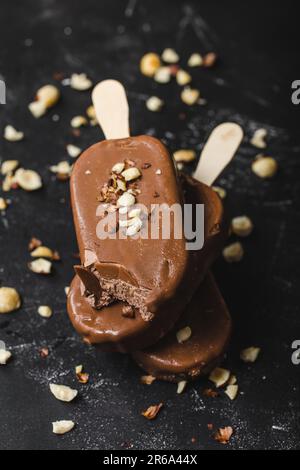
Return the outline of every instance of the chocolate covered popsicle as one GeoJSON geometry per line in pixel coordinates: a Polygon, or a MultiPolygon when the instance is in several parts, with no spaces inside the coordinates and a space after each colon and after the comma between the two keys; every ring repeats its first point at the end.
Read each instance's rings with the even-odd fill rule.
{"type": "Polygon", "coordinates": [[[231,319],[225,303],[212,275],[209,273],[201,285],[178,322],[170,332],[156,344],[143,351],[137,351],[133,353],[133,357],[140,367],[153,376],[160,379],[175,382],[194,379],[202,375],[206,375],[222,361],[230,338],[232,324],[231,319]]]}
{"type": "Polygon", "coordinates": [[[97,144],[87,151],[75,165],[71,183],[74,216],[81,257],[83,264],[76,267],[77,277],[72,283],[68,303],[68,310],[73,325],[84,337],[87,342],[101,345],[106,348],[127,351],[142,348],[152,344],[164,335],[173,326],[220,250],[226,235],[222,204],[217,195],[208,187],[189,177],[182,176],[179,181],[174,169],[173,163],[164,146],[158,140],[148,137],[138,137],[133,139],[125,139],[97,144]],[[99,188],[103,187],[106,175],[110,175],[110,169],[120,162],[122,156],[124,161],[135,162],[130,168],[141,168],[140,184],[134,188],[139,189],[138,198],[145,206],[160,199],[171,205],[175,202],[194,204],[204,204],[205,212],[205,237],[203,249],[194,251],[187,251],[184,239],[177,240],[173,238],[165,240],[137,240],[129,238],[124,240],[98,240],[96,236],[96,209],[99,202],[99,188]]]}

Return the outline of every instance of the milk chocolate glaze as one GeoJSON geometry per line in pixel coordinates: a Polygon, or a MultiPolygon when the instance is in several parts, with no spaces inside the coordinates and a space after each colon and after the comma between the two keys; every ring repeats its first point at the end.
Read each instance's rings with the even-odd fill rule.
{"type": "MultiPolygon", "coordinates": [[[[94,279],[90,285],[84,281],[84,274],[80,273],[81,266],[76,268],[77,275],[72,283],[68,299],[68,310],[70,318],[75,328],[84,338],[86,342],[98,345],[107,350],[130,351],[137,349],[143,349],[157,341],[166,334],[175,323],[187,304],[223,245],[227,232],[223,217],[223,209],[221,201],[213,190],[191,178],[181,175],[180,180],[180,187],[185,201],[189,203],[203,203],[205,210],[205,239],[204,246],[200,251],[183,253],[184,265],[183,279],[174,287],[176,275],[174,264],[182,270],[182,266],[178,262],[177,250],[172,250],[171,244],[160,245],[163,249],[158,250],[159,240],[145,240],[154,244],[152,255],[150,248],[146,245],[152,276],[157,277],[156,271],[159,270],[160,282],[165,282],[172,287],[171,291],[166,291],[165,285],[157,285],[154,291],[156,298],[159,294],[159,287],[164,291],[164,302],[156,309],[155,314],[150,321],[146,321],[138,308],[134,309],[134,318],[124,316],[124,307],[129,307],[126,302],[108,302],[109,306],[103,307],[99,310],[93,308],[94,301],[91,297],[104,294],[96,289],[94,279]],[[170,272],[170,265],[174,266],[170,272]],[[154,256],[158,257],[155,261],[154,256]]],[[[101,252],[92,230],[92,222],[88,219],[86,227],[83,220],[79,223],[77,214],[82,206],[74,211],[81,256],[83,257],[86,251],[96,253],[100,258],[101,252]]],[[[133,288],[140,270],[145,279],[148,275],[146,271],[147,263],[137,268],[134,262],[130,261],[134,273],[132,283],[133,288]]],[[[125,253],[118,247],[123,258],[130,259],[131,255],[136,259],[136,252],[132,251],[125,253]]],[[[73,187],[72,191],[79,198],[79,190],[73,187]]],[[[87,187],[86,192],[90,195],[91,191],[87,187]]],[[[115,256],[112,245],[112,257],[115,256]]],[[[124,242],[128,244],[128,240],[121,240],[124,242]]],[[[88,258],[93,261],[93,255],[88,258]]],[[[121,242],[113,240],[116,244],[121,242]]]]}
{"type": "MultiPolygon", "coordinates": [[[[121,300],[138,309],[145,321],[153,320],[155,316],[170,317],[169,327],[175,322],[198,286],[209,265],[216,254],[215,244],[223,238],[223,208],[218,196],[210,189],[190,179],[185,178],[181,186],[172,160],[165,146],[158,140],[148,136],[141,136],[126,139],[103,141],[92,146],[76,161],[71,179],[71,193],[74,218],[82,265],[76,271],[86,288],[85,294],[91,306],[100,310],[116,300],[121,300]],[[119,162],[129,162],[141,170],[141,176],[136,183],[138,191],[137,202],[146,206],[150,210],[151,204],[166,204],[170,206],[176,203],[206,201],[206,229],[207,243],[206,250],[187,251],[185,238],[175,239],[173,232],[174,221],[171,222],[171,237],[167,239],[137,239],[129,237],[122,240],[108,238],[104,240],[98,238],[96,232],[99,219],[96,214],[102,189],[111,176],[112,167],[119,162]],[[95,291],[96,282],[98,278],[98,292],[95,291]]],[[[169,322],[165,321],[164,330],[169,322]]]]}
{"type": "Polygon", "coordinates": [[[143,351],[134,351],[133,356],[137,363],[148,373],[160,379],[175,382],[182,380],[191,380],[201,375],[207,374],[222,361],[230,338],[232,322],[222,296],[211,274],[209,273],[185,310],[179,321],[171,331],[155,345],[143,351]],[[187,326],[191,328],[191,337],[185,342],[179,343],[176,336],[177,331],[187,326]]]}

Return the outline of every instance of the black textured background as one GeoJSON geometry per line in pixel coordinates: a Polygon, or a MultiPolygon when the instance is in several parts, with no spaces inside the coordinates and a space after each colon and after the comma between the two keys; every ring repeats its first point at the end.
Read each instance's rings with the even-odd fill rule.
{"type": "Polygon", "coordinates": [[[295,67],[299,61],[299,39],[296,34],[297,17],[293,9],[296,2],[177,1],[39,0],[14,1],[2,0],[0,8],[0,76],[7,84],[7,104],[0,107],[0,133],[8,123],[25,132],[27,139],[17,144],[0,140],[0,160],[18,159],[24,167],[38,170],[44,181],[44,189],[34,194],[14,190],[8,195],[13,201],[6,215],[0,217],[0,280],[3,285],[15,286],[21,293],[24,301],[21,311],[0,317],[0,338],[13,353],[13,360],[0,370],[0,449],[108,449],[128,447],[145,449],[225,448],[213,441],[207,429],[208,422],[218,426],[231,425],[236,431],[227,449],[300,448],[299,367],[291,364],[291,341],[300,339],[299,302],[299,246],[300,232],[299,181],[300,153],[299,122],[300,108],[291,104],[291,82],[298,78],[295,67]],[[121,80],[129,93],[132,135],[149,132],[165,140],[172,150],[182,147],[193,148],[199,152],[213,127],[224,120],[232,120],[241,124],[245,133],[245,139],[234,161],[218,183],[228,190],[227,207],[232,215],[248,214],[256,224],[254,234],[244,241],[245,257],[241,264],[229,265],[219,259],[214,270],[235,322],[234,335],[226,364],[237,376],[242,394],[232,403],[225,395],[212,400],[201,395],[206,381],[197,381],[178,397],[173,384],[155,383],[149,387],[139,384],[140,371],[127,356],[116,354],[100,354],[83,344],[72,328],[66,316],[64,287],[68,285],[72,276],[73,253],[77,251],[69,203],[68,183],[57,182],[47,167],[66,158],[65,144],[73,142],[84,149],[103,137],[98,128],[83,129],[80,137],[72,137],[69,121],[74,115],[83,113],[90,101],[89,92],[80,93],[62,86],[63,99],[45,118],[35,121],[26,108],[40,86],[52,81],[55,72],[63,72],[67,78],[72,72],[85,72],[96,82],[109,77],[121,80]],[[170,45],[179,52],[183,68],[191,52],[215,50],[221,56],[218,65],[210,70],[192,70],[195,85],[208,101],[207,106],[188,108],[179,99],[179,88],[175,83],[160,85],[140,75],[138,66],[140,57],[149,50],[161,51],[170,45]],[[263,181],[255,177],[250,169],[252,159],[259,152],[248,143],[253,131],[262,126],[268,130],[268,154],[276,158],[281,168],[273,181],[263,181]],[[29,259],[27,244],[32,235],[41,238],[46,245],[58,249],[62,256],[52,277],[39,277],[28,271],[26,264],[29,259]],[[80,391],[80,397],[70,405],[56,401],[47,388],[50,381],[76,386],[80,391]],[[249,367],[239,361],[240,348],[256,344],[263,349],[257,363],[249,367]],[[59,438],[51,433],[51,422],[58,419],[73,419],[78,424],[73,432],[59,438]],[[145,110],[145,99],[153,94],[163,97],[167,104],[160,115],[145,110]],[[139,414],[144,408],[161,401],[166,405],[155,422],[148,422],[139,414]],[[90,374],[90,384],[78,385],[74,376],[74,366],[81,363],[90,374]],[[35,313],[40,303],[53,306],[54,314],[50,320],[44,320],[35,313]],[[46,360],[39,357],[39,348],[49,346],[50,354],[46,360]],[[59,115],[59,122],[52,121],[52,115],[59,115]]]}

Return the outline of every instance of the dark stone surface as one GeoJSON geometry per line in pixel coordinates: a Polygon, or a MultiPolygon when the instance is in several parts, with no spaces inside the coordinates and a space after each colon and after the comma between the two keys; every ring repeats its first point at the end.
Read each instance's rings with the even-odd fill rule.
{"type": "Polygon", "coordinates": [[[9,122],[25,132],[27,139],[20,143],[0,142],[0,159],[18,159],[24,167],[38,170],[44,179],[44,189],[34,194],[14,190],[8,195],[13,201],[6,215],[0,217],[0,279],[3,285],[17,286],[24,300],[22,310],[0,318],[0,338],[13,353],[13,360],[0,370],[0,449],[113,449],[132,444],[133,448],[162,449],[200,449],[225,448],[213,441],[207,429],[208,422],[217,426],[232,425],[236,433],[226,448],[237,449],[267,448],[296,449],[300,442],[299,367],[291,363],[291,341],[300,338],[299,315],[299,240],[300,236],[299,177],[299,107],[290,104],[291,82],[299,77],[295,71],[299,55],[299,41],[296,37],[297,18],[293,11],[293,2],[209,2],[161,0],[157,1],[69,1],[47,0],[12,1],[2,0],[0,8],[0,73],[7,86],[7,104],[0,107],[0,130],[9,122]],[[99,353],[84,345],[73,330],[66,315],[64,289],[72,277],[73,254],[77,251],[69,203],[68,183],[56,182],[47,167],[66,158],[65,144],[73,142],[84,148],[103,137],[98,128],[84,129],[78,139],[72,136],[69,123],[71,117],[82,112],[90,102],[89,93],[80,93],[62,86],[63,99],[45,118],[35,121],[26,108],[40,86],[52,81],[54,72],[63,72],[67,78],[73,72],[85,72],[96,82],[109,77],[120,79],[127,88],[130,102],[132,135],[150,132],[165,140],[172,150],[182,147],[201,149],[213,126],[225,120],[237,121],[243,126],[246,136],[235,160],[218,182],[228,190],[227,206],[232,215],[249,214],[256,225],[253,235],[244,241],[245,257],[239,265],[229,265],[219,259],[214,270],[235,322],[234,335],[226,364],[237,376],[242,394],[233,403],[224,395],[216,399],[203,398],[202,393],[205,382],[197,381],[178,397],[175,385],[162,383],[145,386],[139,384],[140,371],[127,356],[99,353]],[[187,108],[180,102],[177,84],[159,85],[139,74],[138,65],[140,57],[149,50],[161,51],[168,45],[179,51],[183,67],[191,52],[215,50],[221,55],[218,65],[212,70],[192,70],[194,82],[208,102],[206,107],[187,108]],[[278,160],[281,170],[272,181],[261,181],[251,173],[250,164],[257,151],[248,143],[253,131],[261,125],[269,130],[268,153],[278,160]],[[27,245],[32,235],[41,238],[45,244],[61,251],[62,262],[56,264],[53,277],[40,277],[29,273],[27,245]],[[80,391],[80,397],[70,405],[56,401],[47,388],[50,381],[76,386],[80,391]],[[239,349],[254,344],[263,348],[258,362],[249,367],[239,361],[239,349]],[[58,419],[73,419],[78,425],[73,432],[62,437],[53,436],[50,422],[58,419]],[[165,110],[159,115],[146,111],[144,100],[153,93],[163,97],[166,103],[165,110]],[[144,408],[161,401],[166,405],[157,420],[149,423],[139,414],[144,408]],[[90,374],[89,385],[78,385],[74,376],[74,366],[81,363],[90,374]],[[40,303],[53,306],[54,314],[50,320],[44,320],[35,313],[40,303]],[[46,360],[39,357],[39,348],[49,346],[50,354],[46,360]],[[72,34],[67,36],[65,27],[72,27],[72,34]],[[60,121],[54,122],[51,116],[60,115],[60,121]]]}

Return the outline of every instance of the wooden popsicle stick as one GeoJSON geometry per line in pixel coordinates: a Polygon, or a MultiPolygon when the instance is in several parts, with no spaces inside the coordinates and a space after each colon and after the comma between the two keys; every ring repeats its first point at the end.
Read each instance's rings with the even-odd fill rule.
{"type": "Polygon", "coordinates": [[[104,80],[96,85],[92,93],[92,99],[98,121],[102,129],[106,139],[126,138],[130,136],[129,125],[129,109],[126,94],[123,85],[119,82],[115,80],[104,80]]]}
{"type": "Polygon", "coordinates": [[[194,174],[194,178],[210,186],[211,186],[219,175],[232,159],[238,148],[243,138],[243,130],[237,123],[225,122],[214,128],[207,141],[202,151],[198,165],[194,174]]]}

